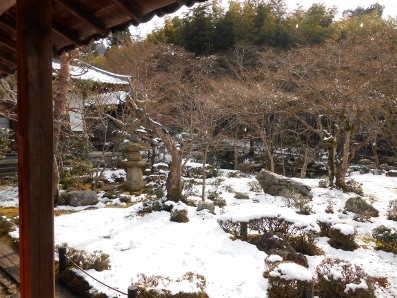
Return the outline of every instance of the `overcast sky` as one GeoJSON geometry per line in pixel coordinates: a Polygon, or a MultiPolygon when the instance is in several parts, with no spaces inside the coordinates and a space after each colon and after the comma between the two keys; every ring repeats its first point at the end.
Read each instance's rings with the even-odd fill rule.
{"type": "MultiPolygon", "coordinates": [[[[354,9],[359,6],[363,7],[367,7],[374,3],[378,2],[385,7],[384,16],[388,16],[397,17],[397,0],[333,0],[331,1],[327,0],[323,1],[319,0],[303,0],[299,1],[295,0],[285,0],[286,4],[291,12],[295,8],[297,4],[302,4],[305,9],[307,9],[314,3],[322,3],[329,7],[333,5],[338,7],[338,13],[337,17],[340,17],[343,11],[349,9],[354,9]]],[[[162,27],[164,23],[164,18],[154,17],[151,21],[145,24],[141,24],[138,29],[134,27],[131,28],[132,34],[138,34],[135,32],[140,32],[141,35],[145,35],[150,32],[156,27],[162,27]]],[[[180,15],[188,10],[185,6],[179,10],[175,15],[180,15]]],[[[226,7],[228,6],[228,0],[221,0],[222,4],[226,7]]]]}

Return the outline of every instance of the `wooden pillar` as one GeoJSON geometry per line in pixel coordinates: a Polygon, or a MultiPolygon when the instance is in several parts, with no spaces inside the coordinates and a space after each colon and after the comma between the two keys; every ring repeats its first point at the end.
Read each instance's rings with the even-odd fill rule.
{"type": "Polygon", "coordinates": [[[20,257],[20,275],[21,283],[20,290],[22,298],[51,298],[55,297],[54,266],[54,232],[53,209],[52,180],[53,154],[52,70],[52,0],[17,0],[17,17],[18,109],[18,143],[19,163],[18,167],[19,189],[20,257]]]}

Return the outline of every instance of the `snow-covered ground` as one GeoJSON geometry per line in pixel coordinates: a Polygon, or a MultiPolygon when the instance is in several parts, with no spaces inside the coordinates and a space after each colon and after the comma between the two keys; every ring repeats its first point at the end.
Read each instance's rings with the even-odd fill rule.
{"type": "MultiPolygon", "coordinates": [[[[268,256],[249,243],[233,239],[218,226],[217,219],[236,216],[248,216],[254,214],[282,213],[285,218],[316,225],[317,219],[327,217],[336,222],[352,226],[357,230],[356,242],[360,247],[353,251],[345,251],[333,248],[327,243],[328,237],[318,237],[317,246],[323,250],[325,255],[308,257],[309,269],[313,275],[317,265],[326,257],[338,258],[361,266],[368,275],[379,278],[386,278],[389,285],[385,288],[377,286],[376,297],[397,297],[397,255],[374,249],[375,243],[370,241],[373,228],[383,225],[397,230],[397,222],[386,219],[386,213],[390,200],[397,200],[397,178],[378,175],[353,173],[352,178],[361,183],[366,197],[373,195],[376,199],[372,205],[379,210],[380,217],[372,217],[372,222],[361,222],[353,221],[353,214],[349,212],[342,212],[347,198],[358,195],[351,193],[344,193],[334,189],[318,188],[319,179],[295,179],[312,187],[313,197],[312,202],[314,213],[310,215],[299,215],[285,205],[285,199],[250,190],[249,182],[256,181],[254,176],[239,178],[228,178],[229,171],[222,171],[222,177],[207,179],[207,191],[217,190],[221,198],[226,200],[227,206],[215,209],[215,215],[205,210],[197,212],[195,207],[187,206],[180,202],[176,208],[187,208],[190,221],[186,223],[170,222],[170,213],[165,211],[155,212],[140,216],[136,213],[142,208],[142,202],[128,207],[115,198],[116,205],[110,206],[102,202],[98,203],[97,208],[84,210],[80,207],[78,212],[55,217],[55,244],[67,242],[69,246],[89,252],[100,250],[110,255],[111,269],[100,272],[88,270],[91,275],[111,286],[126,292],[129,285],[137,281],[137,274],[156,275],[177,279],[189,271],[203,275],[207,281],[205,290],[210,297],[244,297],[248,298],[266,297],[268,282],[262,275],[267,268],[264,261],[268,256]],[[234,192],[249,194],[249,200],[239,200],[234,198],[234,192]],[[324,213],[331,199],[333,204],[334,214],[324,213]]],[[[17,205],[16,190],[0,193],[0,205],[5,206],[17,205]]],[[[111,297],[120,295],[86,276],[87,281],[97,290],[106,293],[111,297]]],[[[189,291],[192,284],[180,283],[180,285],[170,284],[169,289],[189,291]]],[[[200,183],[193,191],[196,195],[188,198],[198,201],[201,188],[200,183]]],[[[138,201],[138,197],[132,197],[132,201],[138,201]]]]}

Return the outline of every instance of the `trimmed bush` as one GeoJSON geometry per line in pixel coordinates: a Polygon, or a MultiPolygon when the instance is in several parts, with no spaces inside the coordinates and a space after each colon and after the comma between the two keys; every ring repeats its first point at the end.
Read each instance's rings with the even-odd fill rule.
{"type": "Polygon", "coordinates": [[[268,280],[270,286],[268,290],[268,298],[280,298],[303,297],[313,297],[313,288],[311,272],[304,267],[294,263],[288,262],[282,262],[272,267],[267,273],[266,271],[265,276],[268,280]]]}
{"type": "Polygon", "coordinates": [[[188,272],[176,280],[172,280],[172,279],[168,277],[158,276],[147,276],[144,274],[138,274],[138,280],[137,284],[138,290],[138,296],[146,298],[206,298],[210,297],[205,293],[206,280],[204,276],[192,272],[188,272]],[[171,283],[177,283],[186,282],[186,281],[196,286],[198,291],[193,293],[179,292],[174,294],[169,290],[167,289],[171,283]]]}
{"type": "Polygon", "coordinates": [[[356,233],[353,227],[349,225],[345,224],[337,224],[333,226],[332,226],[329,231],[329,237],[331,238],[328,242],[331,246],[335,248],[340,249],[347,251],[352,251],[359,247],[358,246],[354,241],[356,233]]]}
{"type": "Polygon", "coordinates": [[[395,221],[397,221],[397,200],[393,200],[389,202],[389,206],[386,214],[387,218],[387,219],[395,221]]]}
{"type": "Polygon", "coordinates": [[[321,298],[375,298],[375,289],[373,280],[365,273],[361,267],[339,259],[326,258],[316,267],[316,276],[314,284],[314,294],[321,298]]]}
{"type": "Polygon", "coordinates": [[[68,289],[74,294],[80,297],[93,298],[108,298],[107,294],[95,292],[97,291],[92,291],[92,287],[84,278],[79,275],[73,270],[69,269],[63,271],[59,276],[59,282],[68,289]]]}
{"type": "Polygon", "coordinates": [[[332,225],[330,222],[325,222],[318,220],[317,223],[319,226],[321,231],[319,235],[319,236],[324,237],[329,237],[329,232],[332,225]]]}
{"type": "Polygon", "coordinates": [[[180,223],[184,223],[189,222],[188,213],[189,212],[185,209],[181,209],[183,210],[172,210],[170,216],[170,220],[174,222],[180,223]]]}
{"type": "Polygon", "coordinates": [[[397,231],[394,229],[389,228],[383,225],[376,227],[372,232],[372,235],[375,240],[377,245],[376,249],[383,250],[387,252],[391,252],[395,254],[397,254],[397,231]]]}
{"type": "Polygon", "coordinates": [[[364,192],[361,184],[353,179],[347,179],[346,182],[346,189],[343,190],[346,192],[352,192],[357,194],[361,196],[364,196],[364,192]]]}
{"type": "Polygon", "coordinates": [[[63,243],[62,245],[56,245],[55,247],[57,251],[61,247],[67,247],[67,257],[84,270],[95,269],[96,271],[100,271],[107,270],[111,268],[110,262],[109,255],[101,251],[97,251],[97,250],[92,253],[88,253],[83,250],[78,250],[72,247],[69,247],[67,243],[63,243]]]}

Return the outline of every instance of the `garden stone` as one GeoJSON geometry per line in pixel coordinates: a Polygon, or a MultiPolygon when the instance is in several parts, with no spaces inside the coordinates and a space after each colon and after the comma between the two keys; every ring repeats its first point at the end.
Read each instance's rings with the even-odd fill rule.
{"type": "Polygon", "coordinates": [[[359,214],[368,213],[372,215],[370,216],[377,217],[379,216],[379,211],[375,208],[369,204],[362,198],[358,196],[358,197],[351,198],[346,201],[345,205],[345,209],[356,214],[359,214]]]}
{"type": "Polygon", "coordinates": [[[215,213],[215,207],[212,203],[208,202],[205,202],[201,201],[198,203],[197,210],[198,211],[200,211],[206,209],[210,211],[211,213],[215,213]]]}
{"type": "Polygon", "coordinates": [[[357,162],[360,164],[365,165],[370,165],[372,163],[371,160],[367,159],[361,159],[357,162]]]}
{"type": "Polygon", "coordinates": [[[263,169],[255,176],[265,193],[270,194],[274,196],[283,196],[295,193],[301,194],[304,196],[311,198],[313,197],[310,187],[301,183],[269,171],[263,169]]]}
{"type": "Polygon", "coordinates": [[[397,177],[397,171],[395,170],[391,170],[387,172],[386,175],[386,176],[391,177],[397,177]]]}
{"type": "Polygon", "coordinates": [[[96,191],[72,191],[67,194],[67,201],[66,199],[67,204],[74,207],[81,206],[95,205],[99,202],[96,191]]]}
{"type": "Polygon", "coordinates": [[[234,196],[235,199],[249,199],[249,195],[247,194],[236,192],[234,196]]]}

